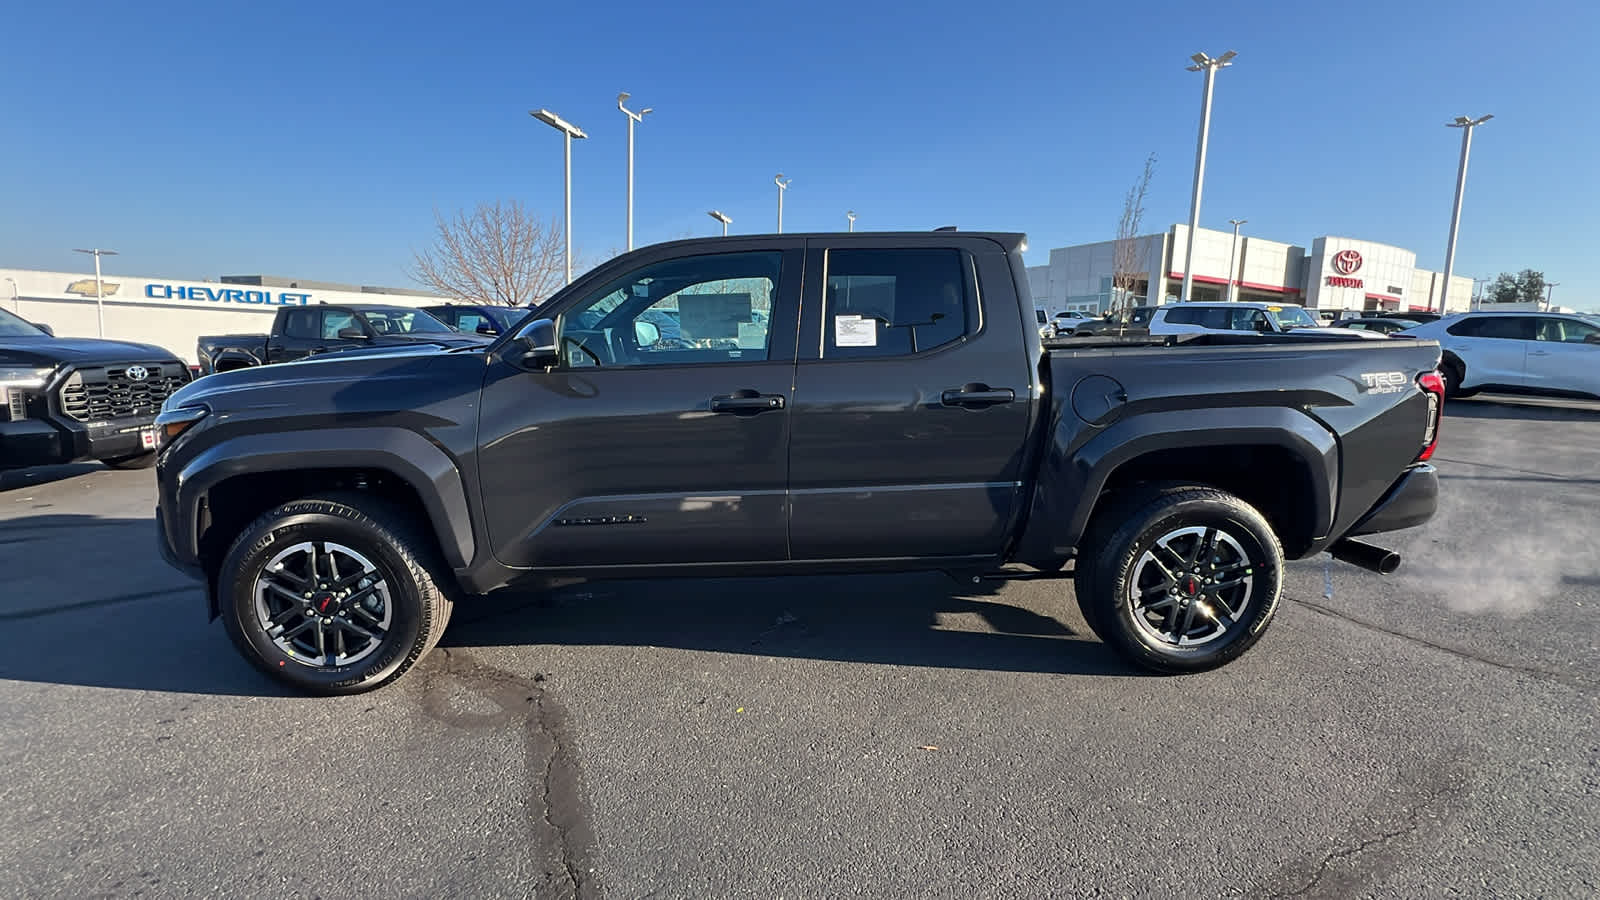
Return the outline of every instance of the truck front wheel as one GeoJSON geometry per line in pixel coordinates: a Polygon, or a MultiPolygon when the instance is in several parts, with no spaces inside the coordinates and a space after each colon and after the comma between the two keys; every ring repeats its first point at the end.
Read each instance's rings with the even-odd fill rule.
{"type": "Polygon", "coordinates": [[[1261,637],[1271,621],[1280,596],[1283,558],[1280,543],[1264,517],[1253,507],[1231,494],[1207,487],[1182,486],[1142,492],[1107,512],[1087,540],[1076,578],[1077,601],[1090,628],[1128,660],[1141,667],[1163,673],[1186,673],[1216,668],[1241,655],[1261,637]]]}
{"type": "Polygon", "coordinates": [[[235,540],[221,567],[217,582],[219,608],[227,633],[245,658],[265,673],[300,690],[320,694],[350,694],[370,690],[399,677],[439,642],[453,605],[438,581],[446,575],[428,538],[410,525],[411,514],[376,497],[353,493],[297,500],[278,506],[259,518],[235,540]]]}

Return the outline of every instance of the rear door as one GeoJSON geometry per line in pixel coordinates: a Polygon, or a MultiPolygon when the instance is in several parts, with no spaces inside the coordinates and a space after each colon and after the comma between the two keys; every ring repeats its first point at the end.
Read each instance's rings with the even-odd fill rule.
{"type": "Polygon", "coordinates": [[[1448,345],[1464,363],[1466,370],[1464,386],[1501,385],[1519,387],[1527,384],[1525,359],[1527,351],[1535,339],[1537,322],[1535,316],[1481,315],[1466,318],[1447,329],[1453,338],[1448,345]]]}
{"type": "Polygon", "coordinates": [[[1537,323],[1535,341],[1528,345],[1525,360],[1526,387],[1546,390],[1571,391],[1600,395],[1600,345],[1590,341],[1600,340],[1600,327],[1578,319],[1559,316],[1540,316],[1537,323]]]}
{"type": "Polygon", "coordinates": [[[796,370],[790,446],[790,551],[795,561],[998,555],[1017,505],[1034,382],[1022,331],[1031,324],[1016,297],[1007,256],[999,244],[980,238],[923,240],[913,236],[885,244],[882,238],[840,236],[808,241],[803,322],[796,370]]]}

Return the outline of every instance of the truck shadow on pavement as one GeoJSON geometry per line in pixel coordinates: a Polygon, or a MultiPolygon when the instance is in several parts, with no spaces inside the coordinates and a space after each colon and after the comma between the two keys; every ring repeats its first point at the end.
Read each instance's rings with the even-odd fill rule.
{"type": "Polygon", "coordinates": [[[0,493],[26,488],[33,488],[54,482],[68,479],[105,468],[99,463],[93,462],[80,463],[20,469],[0,470],[0,493]]]}
{"type": "MultiPolygon", "coordinates": [[[[443,647],[524,646],[531,661],[537,661],[540,645],[652,646],[727,653],[945,668],[1120,676],[1136,674],[1068,614],[1069,583],[1047,588],[1042,612],[995,597],[1001,583],[961,584],[939,573],[894,575],[598,582],[536,593],[512,590],[461,602],[443,640],[443,647]]],[[[207,621],[202,588],[167,568],[155,553],[152,520],[55,513],[0,520],[0,571],[8,573],[0,588],[0,679],[115,689],[249,696],[287,696],[292,693],[257,672],[236,653],[219,623],[207,621]]]]}
{"type": "Polygon", "coordinates": [[[1571,421],[1600,421],[1600,402],[1576,399],[1529,397],[1499,395],[1489,396],[1485,395],[1466,399],[1453,399],[1446,402],[1444,413],[1446,424],[1450,418],[1464,418],[1484,420],[1540,421],[1558,422],[1571,421]]]}
{"type": "Polygon", "coordinates": [[[1106,676],[1138,675],[1078,622],[1071,628],[1058,617],[1070,601],[1070,582],[1054,582],[1046,613],[995,597],[1003,583],[961,584],[938,572],[889,575],[598,582],[539,593],[513,591],[465,601],[458,606],[442,642],[443,646],[470,647],[552,644],[644,646],[777,657],[947,668],[1106,676]]]}

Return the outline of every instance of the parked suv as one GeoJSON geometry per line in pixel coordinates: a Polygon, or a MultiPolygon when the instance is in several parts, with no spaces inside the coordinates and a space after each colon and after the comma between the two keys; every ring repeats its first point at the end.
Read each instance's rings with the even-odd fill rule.
{"type": "Polygon", "coordinates": [[[1474,312],[1455,315],[1406,330],[1405,335],[1439,342],[1444,349],[1440,369],[1449,396],[1468,396],[1480,391],[1600,398],[1600,318],[1571,314],[1523,312],[1474,312]]]}
{"type": "MultiPolygon", "coordinates": [[[[1112,335],[1144,335],[1149,333],[1149,324],[1158,307],[1152,306],[1139,306],[1117,311],[1108,312],[1099,318],[1082,320],[1070,329],[1070,334],[1077,337],[1112,335]]],[[[1060,331],[1069,332],[1064,326],[1060,331]]]]}
{"type": "Polygon", "coordinates": [[[98,459],[115,468],[145,468],[155,463],[155,418],[166,398],[191,381],[190,368],[173,353],[156,346],[95,339],[58,338],[46,327],[33,324],[0,309],[0,470],[98,459]]]}
{"type": "Polygon", "coordinates": [[[1320,328],[1319,321],[1301,306],[1247,302],[1190,302],[1167,305],[1157,308],[1149,323],[1149,333],[1153,335],[1173,335],[1246,331],[1272,333],[1284,333],[1296,328],[1320,328]]]}

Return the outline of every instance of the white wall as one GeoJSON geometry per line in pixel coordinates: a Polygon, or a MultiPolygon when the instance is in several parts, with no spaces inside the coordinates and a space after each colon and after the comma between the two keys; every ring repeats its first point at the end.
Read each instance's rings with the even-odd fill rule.
{"type": "MultiPolygon", "coordinates": [[[[255,286],[103,274],[105,338],[158,345],[192,364],[196,363],[196,342],[200,335],[269,331],[278,307],[325,303],[385,304],[413,307],[441,304],[444,300],[410,295],[255,286]]],[[[27,320],[49,325],[61,337],[100,337],[93,274],[28,270],[0,269],[0,307],[27,320]]]]}

